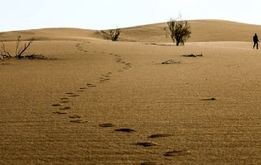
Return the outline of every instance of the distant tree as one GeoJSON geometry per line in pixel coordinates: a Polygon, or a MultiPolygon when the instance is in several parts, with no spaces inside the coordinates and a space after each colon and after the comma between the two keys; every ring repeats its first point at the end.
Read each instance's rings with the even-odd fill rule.
{"type": "Polygon", "coordinates": [[[119,38],[121,32],[120,29],[116,29],[108,31],[110,32],[111,40],[113,41],[117,41],[119,38]]]}
{"type": "Polygon", "coordinates": [[[183,44],[184,44],[190,36],[191,32],[190,26],[188,22],[183,20],[172,20],[171,18],[171,20],[167,22],[168,27],[164,28],[164,29],[167,33],[167,35],[171,38],[174,43],[176,42],[176,46],[179,46],[181,42],[183,44]]]}
{"type": "Polygon", "coordinates": [[[101,31],[100,32],[103,37],[103,38],[114,41],[118,41],[119,37],[121,33],[120,29],[110,29],[112,30],[104,31],[103,30],[101,31]]]}

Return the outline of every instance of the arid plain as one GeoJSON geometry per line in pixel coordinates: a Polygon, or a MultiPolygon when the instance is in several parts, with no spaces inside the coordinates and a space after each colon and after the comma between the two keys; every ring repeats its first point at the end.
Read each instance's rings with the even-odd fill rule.
{"type": "Polygon", "coordinates": [[[165,35],[163,28],[167,24],[158,24],[122,29],[120,41],[114,42],[102,39],[95,31],[79,29],[45,29],[0,33],[1,40],[7,40],[6,45],[8,50],[14,50],[16,36],[21,35],[23,40],[35,39],[28,53],[36,53],[45,56],[48,60],[10,60],[0,61],[0,133],[0,164],[7,165],[54,164],[93,165],[108,164],[153,165],[196,164],[228,164],[257,165],[261,163],[261,50],[252,49],[252,36],[255,32],[261,35],[261,26],[214,20],[190,21],[192,33],[191,39],[183,46],[176,47],[165,35]],[[194,57],[183,56],[192,54],[202,54],[202,56],[194,57]],[[173,64],[161,64],[167,60],[172,60],[173,64]]]}

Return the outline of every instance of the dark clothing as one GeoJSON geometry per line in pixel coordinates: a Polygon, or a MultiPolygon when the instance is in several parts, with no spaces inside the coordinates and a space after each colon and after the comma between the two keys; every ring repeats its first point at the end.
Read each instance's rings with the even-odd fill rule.
{"type": "Polygon", "coordinates": [[[253,48],[257,47],[255,48],[258,49],[258,44],[259,40],[257,35],[256,33],[253,37],[253,41],[254,43],[253,48]]]}

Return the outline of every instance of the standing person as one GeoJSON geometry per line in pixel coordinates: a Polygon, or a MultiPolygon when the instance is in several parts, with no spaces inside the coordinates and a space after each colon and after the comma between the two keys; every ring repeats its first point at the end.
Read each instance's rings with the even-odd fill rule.
{"type": "Polygon", "coordinates": [[[253,41],[254,43],[253,48],[255,48],[255,46],[257,50],[258,48],[258,44],[259,40],[257,34],[255,32],[255,35],[253,37],[253,41]]]}

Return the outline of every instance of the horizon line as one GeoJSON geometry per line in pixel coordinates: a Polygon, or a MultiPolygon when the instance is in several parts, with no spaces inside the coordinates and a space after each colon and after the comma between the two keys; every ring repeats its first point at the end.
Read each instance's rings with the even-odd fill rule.
{"type": "MultiPolygon", "coordinates": [[[[125,29],[139,27],[152,25],[161,24],[167,23],[168,20],[164,21],[160,21],[149,23],[140,24],[132,25],[128,25],[119,27],[117,26],[113,28],[100,28],[94,29],[96,28],[90,28],[82,26],[58,26],[34,27],[29,28],[13,29],[0,31],[0,33],[13,32],[22,31],[26,31],[44,29],[77,29],[88,30],[97,31],[102,30],[119,29],[125,29]]],[[[191,21],[220,21],[227,22],[244,24],[256,26],[261,26],[261,24],[253,23],[246,22],[233,20],[223,19],[216,19],[209,18],[205,19],[182,19],[182,20],[190,22],[191,21]]],[[[171,19],[170,17],[169,21],[171,19]]]]}

